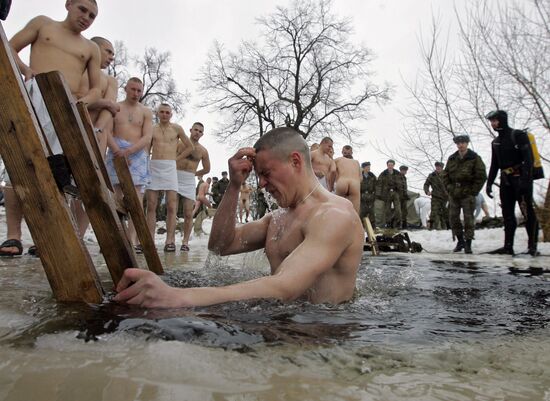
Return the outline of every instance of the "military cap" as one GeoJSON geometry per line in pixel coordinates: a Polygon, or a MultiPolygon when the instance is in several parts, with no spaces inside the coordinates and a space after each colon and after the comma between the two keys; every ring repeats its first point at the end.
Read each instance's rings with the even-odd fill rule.
{"type": "Polygon", "coordinates": [[[506,111],[500,110],[495,110],[490,112],[484,117],[489,120],[493,119],[497,119],[499,120],[504,117],[505,118],[507,118],[507,114],[506,111]]]}
{"type": "Polygon", "coordinates": [[[369,162],[363,162],[361,165],[362,169],[363,168],[367,166],[369,166],[372,164],[369,162]]]}
{"type": "Polygon", "coordinates": [[[455,135],[453,139],[454,143],[465,143],[463,142],[469,143],[470,141],[470,140],[469,136],[465,134],[460,134],[462,135],[455,135]]]}
{"type": "Polygon", "coordinates": [[[444,163],[443,163],[439,161],[438,161],[436,162],[435,163],[435,167],[444,167],[444,163]]]}
{"type": "Polygon", "coordinates": [[[409,169],[408,166],[405,165],[401,165],[399,168],[400,172],[402,170],[407,170],[409,169]]]}
{"type": "Polygon", "coordinates": [[[391,159],[389,159],[386,164],[392,163],[395,164],[395,160],[391,159]]]}
{"type": "Polygon", "coordinates": [[[222,173],[222,176],[227,175],[228,175],[227,171],[222,171],[221,175],[222,173]]]}

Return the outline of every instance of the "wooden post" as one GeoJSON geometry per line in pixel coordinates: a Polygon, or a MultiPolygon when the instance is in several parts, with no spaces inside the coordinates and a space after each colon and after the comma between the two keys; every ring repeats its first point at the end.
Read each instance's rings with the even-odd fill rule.
{"type": "Polygon", "coordinates": [[[65,155],[69,163],[84,205],[112,278],[115,285],[119,282],[125,269],[131,267],[138,267],[134,251],[127,239],[122,225],[118,217],[114,200],[104,180],[98,163],[103,163],[103,159],[97,160],[94,153],[78,111],[67,85],[59,71],[36,75],[36,79],[38,83],[65,155]]]}
{"type": "Polygon", "coordinates": [[[144,255],[149,269],[157,274],[163,274],[164,271],[152,237],[148,228],[143,209],[136,192],[126,159],[122,157],[114,157],[114,164],[124,198],[124,203],[135,227],[137,236],[142,246],[144,255]]]}
{"type": "Polygon", "coordinates": [[[369,218],[365,216],[364,220],[369,242],[371,246],[371,251],[373,256],[378,256],[379,254],[378,246],[373,228],[369,218]]]}
{"type": "Polygon", "coordinates": [[[44,268],[55,298],[61,301],[82,301],[92,303],[100,303],[103,295],[102,287],[87,250],[76,234],[69,209],[54,180],[39,137],[41,130],[20,76],[3,29],[0,23],[0,152],[9,174],[15,192],[19,200],[28,226],[39,253],[44,268]]]}

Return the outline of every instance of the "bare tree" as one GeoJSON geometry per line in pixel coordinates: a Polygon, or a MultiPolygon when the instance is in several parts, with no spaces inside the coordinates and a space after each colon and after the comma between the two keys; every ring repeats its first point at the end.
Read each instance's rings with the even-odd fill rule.
{"type": "Polygon", "coordinates": [[[204,99],[201,105],[221,112],[226,119],[217,133],[222,140],[232,139],[238,142],[256,137],[277,126],[288,126],[297,129],[304,137],[343,136],[351,143],[358,143],[358,126],[354,122],[366,118],[369,105],[386,102],[389,98],[389,85],[378,86],[370,81],[373,74],[369,69],[373,56],[365,46],[353,46],[350,40],[352,30],[350,21],[331,14],[331,2],[327,0],[295,0],[289,8],[278,7],[274,13],[257,21],[263,32],[257,43],[244,41],[236,52],[226,51],[221,44],[216,43],[200,76],[200,88],[204,99]]]}
{"type": "Polygon", "coordinates": [[[129,55],[126,47],[122,41],[115,41],[115,52],[116,56],[115,60],[109,68],[109,74],[117,78],[121,91],[130,76],[135,76],[141,79],[144,84],[144,90],[140,102],[154,109],[161,103],[167,103],[171,105],[175,114],[182,116],[184,112],[184,107],[188,101],[188,94],[178,90],[170,66],[170,52],[161,52],[154,48],[146,48],[143,55],[139,56],[135,56],[129,55]]]}

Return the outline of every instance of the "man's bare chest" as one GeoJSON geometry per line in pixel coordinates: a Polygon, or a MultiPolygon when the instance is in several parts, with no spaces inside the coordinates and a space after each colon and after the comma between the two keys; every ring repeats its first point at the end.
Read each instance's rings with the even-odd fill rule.
{"type": "Polygon", "coordinates": [[[295,248],[299,246],[304,241],[303,228],[303,222],[299,219],[294,218],[288,214],[282,215],[275,214],[272,219],[268,229],[265,248],[266,254],[272,263],[276,261],[280,264],[285,258],[293,252],[295,248]]]}
{"type": "Polygon", "coordinates": [[[90,48],[84,38],[77,36],[69,35],[59,28],[53,26],[49,26],[43,28],[40,32],[36,45],[42,48],[42,51],[53,52],[64,56],[59,62],[75,61],[82,63],[83,69],[90,58],[90,48]]]}

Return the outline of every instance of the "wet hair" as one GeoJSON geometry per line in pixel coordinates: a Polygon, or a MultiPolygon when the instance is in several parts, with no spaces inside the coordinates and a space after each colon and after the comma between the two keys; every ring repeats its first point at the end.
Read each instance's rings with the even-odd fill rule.
{"type": "Polygon", "coordinates": [[[329,137],[324,137],[321,141],[320,143],[322,144],[328,142],[329,142],[333,143],[333,139],[329,137]]]}
{"type": "Polygon", "coordinates": [[[134,82],[134,83],[138,83],[142,85],[143,85],[143,81],[139,78],[135,77],[132,77],[128,79],[127,83],[134,82]]]}
{"type": "Polygon", "coordinates": [[[299,132],[292,128],[288,127],[280,127],[269,131],[261,137],[254,145],[254,147],[257,153],[263,150],[270,150],[274,156],[280,160],[284,161],[288,160],[289,155],[294,151],[299,152],[303,157],[307,166],[311,166],[311,159],[309,147],[299,132]]]}
{"type": "Polygon", "coordinates": [[[112,42],[107,39],[103,37],[97,36],[93,37],[90,40],[94,42],[99,46],[100,46],[105,43],[107,43],[113,46],[112,42]]]}

